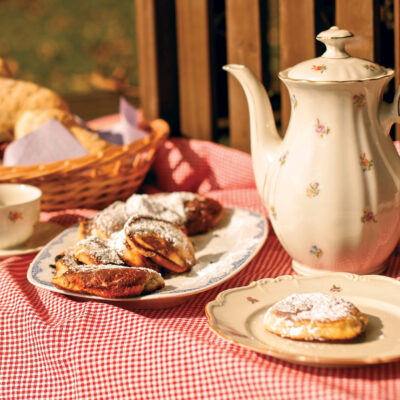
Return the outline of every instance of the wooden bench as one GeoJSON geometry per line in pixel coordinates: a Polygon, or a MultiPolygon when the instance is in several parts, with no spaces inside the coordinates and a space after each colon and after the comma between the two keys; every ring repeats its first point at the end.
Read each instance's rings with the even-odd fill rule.
{"type": "MultiPolygon", "coordinates": [[[[170,123],[174,134],[193,138],[218,141],[218,131],[225,126],[229,126],[229,140],[232,147],[249,152],[249,125],[247,107],[242,90],[234,79],[221,70],[223,63],[235,63],[244,64],[253,70],[269,89],[269,51],[271,44],[267,39],[268,24],[276,23],[279,34],[279,69],[284,69],[306,59],[316,57],[323,52],[315,40],[316,33],[335,25],[351,31],[357,36],[348,44],[348,51],[354,56],[370,59],[396,70],[395,81],[397,86],[400,82],[400,1],[387,2],[385,9],[378,0],[226,0],[136,0],[140,90],[141,105],[148,120],[161,116],[170,123]],[[276,12],[276,20],[270,18],[272,12],[276,12]],[[221,40],[221,25],[225,35],[221,40]]],[[[283,133],[289,120],[290,109],[286,89],[278,85],[278,105],[275,110],[283,133]]],[[[398,129],[392,137],[400,138],[398,129]]]]}

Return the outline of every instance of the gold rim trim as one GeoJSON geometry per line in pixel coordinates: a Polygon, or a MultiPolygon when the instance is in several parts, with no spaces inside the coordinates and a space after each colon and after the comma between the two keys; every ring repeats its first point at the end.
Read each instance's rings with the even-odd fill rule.
{"type": "Polygon", "coordinates": [[[389,68],[385,69],[385,74],[374,77],[356,80],[335,80],[317,81],[305,79],[297,79],[291,78],[287,76],[288,72],[291,68],[288,68],[279,72],[278,76],[282,81],[286,81],[302,83],[319,84],[342,84],[360,82],[364,82],[375,81],[386,78],[390,77],[391,79],[394,75],[394,70],[389,68]]]}
{"type": "MultiPolygon", "coordinates": [[[[334,367],[339,368],[378,364],[382,364],[399,361],[400,355],[383,357],[369,357],[354,359],[338,359],[327,357],[296,356],[289,352],[275,350],[266,343],[261,343],[266,347],[261,347],[241,342],[221,332],[213,323],[215,319],[208,310],[215,306],[221,306],[224,302],[225,296],[234,291],[243,290],[262,284],[269,284],[283,280],[305,280],[314,278],[316,277],[310,276],[283,275],[276,278],[266,278],[251,282],[249,285],[235,288],[228,289],[218,294],[215,299],[207,303],[205,307],[205,312],[207,319],[207,323],[209,327],[214,333],[228,341],[237,345],[278,359],[296,364],[323,368],[324,367],[334,367]]],[[[354,280],[372,280],[376,279],[381,280],[395,284],[400,285],[400,282],[393,278],[380,275],[359,275],[348,273],[335,272],[331,274],[324,274],[325,277],[332,276],[341,277],[354,280]]]]}

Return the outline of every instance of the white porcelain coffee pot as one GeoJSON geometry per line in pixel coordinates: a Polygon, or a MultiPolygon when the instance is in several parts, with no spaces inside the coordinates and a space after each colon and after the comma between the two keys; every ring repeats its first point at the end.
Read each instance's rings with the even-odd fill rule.
{"type": "Polygon", "coordinates": [[[393,123],[399,121],[399,103],[400,89],[397,89],[393,103],[389,104],[381,100],[385,89],[395,72],[372,62],[350,56],[345,50],[345,43],[353,34],[333,26],[316,37],[326,45],[326,52],[320,57],[306,61],[280,72],[279,76],[288,88],[291,101],[291,117],[283,141],[277,132],[270,103],[263,86],[249,69],[242,65],[231,64],[224,67],[240,82],[246,95],[250,112],[251,151],[257,188],[268,211],[274,230],[283,246],[292,257],[294,270],[304,275],[329,271],[343,271],[362,274],[382,272],[384,263],[400,239],[400,158],[388,133],[393,123]]]}

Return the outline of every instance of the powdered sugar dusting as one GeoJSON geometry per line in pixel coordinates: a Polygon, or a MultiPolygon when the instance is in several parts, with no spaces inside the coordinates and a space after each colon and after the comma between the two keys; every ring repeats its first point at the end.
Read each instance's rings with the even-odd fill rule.
{"type": "Polygon", "coordinates": [[[191,245],[189,240],[182,230],[172,224],[165,221],[149,218],[139,218],[131,217],[126,224],[124,229],[127,235],[139,236],[154,235],[158,236],[165,240],[177,249],[182,249],[186,252],[190,251],[191,245]]]}
{"type": "Polygon", "coordinates": [[[102,231],[109,236],[113,233],[122,229],[129,217],[138,217],[143,216],[155,218],[167,221],[177,225],[182,225],[186,223],[187,219],[187,210],[185,206],[186,202],[197,200],[200,196],[191,192],[174,192],[170,193],[161,193],[149,195],[147,194],[134,194],[128,198],[126,202],[116,201],[102,211],[93,218],[93,223],[102,231]]]}
{"type": "Polygon", "coordinates": [[[117,254],[122,254],[126,248],[126,239],[124,230],[123,229],[121,230],[113,233],[108,240],[109,246],[116,250],[117,254]]]}
{"type": "Polygon", "coordinates": [[[132,267],[123,265],[103,264],[96,264],[98,265],[92,264],[81,264],[83,265],[78,265],[70,269],[74,272],[92,272],[98,270],[102,270],[106,269],[111,270],[119,269],[126,270],[140,270],[145,271],[150,274],[154,276],[155,275],[162,279],[162,277],[160,273],[151,269],[143,267],[132,267]]]}
{"type": "Polygon", "coordinates": [[[320,293],[308,293],[304,294],[294,294],[278,302],[267,311],[271,312],[275,311],[280,313],[287,314],[287,317],[294,320],[327,321],[333,321],[348,317],[350,316],[351,311],[355,308],[353,304],[341,298],[320,293]]]}
{"type": "Polygon", "coordinates": [[[82,240],[78,242],[75,248],[80,247],[80,249],[76,253],[76,257],[81,253],[86,253],[98,260],[102,264],[113,264],[120,265],[124,264],[124,263],[119,256],[117,251],[111,246],[108,240],[95,237],[90,237],[90,238],[82,240]]]}
{"type": "Polygon", "coordinates": [[[95,225],[108,235],[110,235],[114,232],[121,230],[128,218],[128,215],[126,211],[126,206],[124,202],[120,201],[116,201],[102,211],[93,218],[94,225],[95,225]]]}
{"type": "Polygon", "coordinates": [[[171,195],[162,194],[158,195],[144,195],[134,194],[126,201],[126,212],[131,216],[146,216],[165,220],[178,225],[184,224],[186,218],[185,216],[184,207],[182,202],[169,201],[171,195]]]}
{"type": "Polygon", "coordinates": [[[122,265],[102,264],[79,264],[73,268],[69,269],[74,272],[89,272],[97,270],[106,269],[128,269],[132,267],[130,267],[122,265]]]}
{"type": "Polygon", "coordinates": [[[62,258],[62,262],[69,268],[74,268],[79,265],[75,257],[72,249],[67,249],[69,250],[66,250],[62,258]]]}
{"type": "Polygon", "coordinates": [[[174,192],[170,193],[161,193],[153,195],[153,201],[163,204],[166,208],[174,210],[178,214],[186,221],[187,217],[185,207],[185,203],[196,200],[199,196],[197,194],[190,192],[174,192]]]}

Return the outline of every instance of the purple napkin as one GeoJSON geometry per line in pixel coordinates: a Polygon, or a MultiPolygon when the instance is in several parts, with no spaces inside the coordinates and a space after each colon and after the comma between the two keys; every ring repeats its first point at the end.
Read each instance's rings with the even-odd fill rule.
{"type": "Polygon", "coordinates": [[[32,132],[21,138],[10,143],[5,150],[3,160],[3,166],[32,165],[58,161],[85,156],[89,153],[62,124],[57,119],[51,119],[32,132]]]}
{"type": "MultiPolygon", "coordinates": [[[[54,118],[22,138],[15,141],[8,145],[5,151],[3,159],[3,166],[30,165],[53,162],[67,159],[78,158],[87,155],[87,151],[63,125],[54,118]]],[[[142,130],[138,127],[138,110],[122,98],[120,98],[120,122],[111,127],[106,130],[96,131],[102,139],[116,145],[129,144],[146,136],[148,133],[142,130]]],[[[83,125],[86,129],[90,130],[80,118],[76,117],[77,121],[83,125]]]]}
{"type": "Polygon", "coordinates": [[[120,98],[119,111],[120,109],[120,122],[109,128],[105,131],[99,131],[97,132],[103,139],[115,144],[129,144],[146,136],[148,133],[138,128],[138,110],[129,103],[123,98],[120,98]]]}

